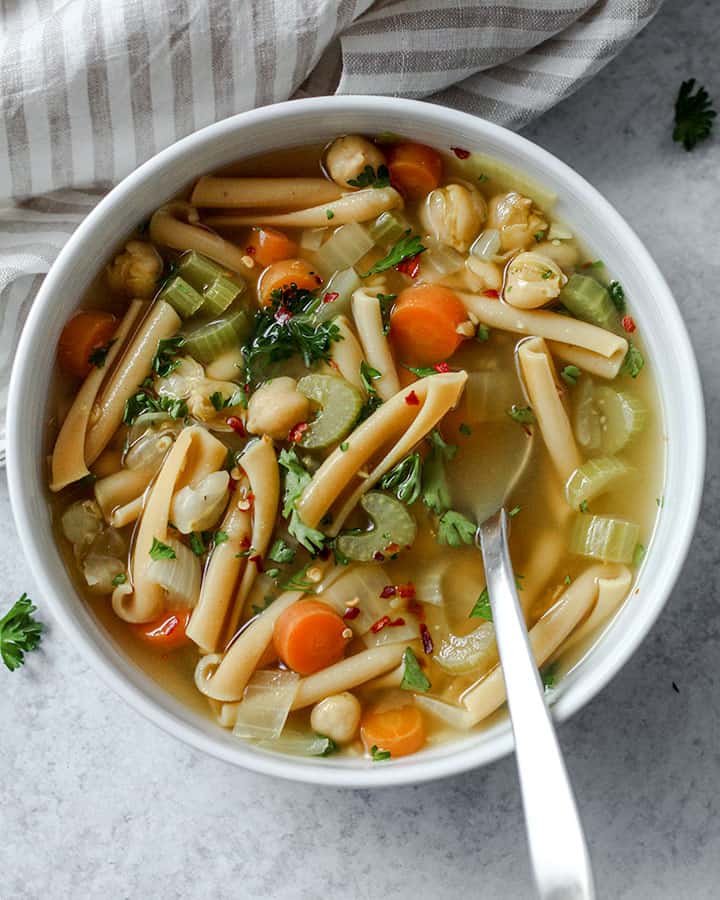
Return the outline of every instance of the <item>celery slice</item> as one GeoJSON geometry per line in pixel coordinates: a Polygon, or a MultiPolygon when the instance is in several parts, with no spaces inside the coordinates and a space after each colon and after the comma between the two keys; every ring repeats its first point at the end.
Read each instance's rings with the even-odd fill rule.
{"type": "Polygon", "coordinates": [[[352,295],[363,283],[353,267],[336,272],[327,283],[322,295],[323,301],[318,307],[314,315],[316,322],[322,322],[341,314],[350,315],[352,295]],[[339,296],[333,298],[334,293],[339,296]]]}
{"type": "Polygon", "coordinates": [[[196,251],[189,251],[182,256],[177,269],[178,274],[197,291],[201,293],[220,276],[227,276],[228,272],[218,265],[196,251]]]}
{"type": "Polygon", "coordinates": [[[439,649],[434,658],[438,665],[446,672],[451,675],[458,675],[467,674],[476,670],[480,667],[487,670],[497,662],[497,651],[494,626],[491,622],[484,622],[467,635],[461,636],[450,633],[442,641],[439,649]]]}
{"type": "Polygon", "coordinates": [[[611,455],[617,453],[645,428],[647,421],[647,411],[641,401],[633,393],[617,391],[607,386],[596,387],[594,394],[594,405],[600,420],[600,449],[605,454],[611,455]]]}
{"type": "Polygon", "coordinates": [[[350,267],[360,260],[375,244],[365,228],[360,223],[348,223],[337,228],[333,234],[322,246],[317,252],[316,259],[318,267],[325,273],[330,273],[350,267]]]}
{"type": "Polygon", "coordinates": [[[559,297],[560,302],[577,318],[608,330],[614,330],[618,328],[619,321],[617,310],[612,301],[606,288],[592,277],[577,274],[573,274],[561,291],[559,297]]]}
{"type": "Polygon", "coordinates": [[[307,449],[321,449],[341,441],[351,430],[360,413],[363,403],[362,394],[357,388],[342,378],[323,374],[310,374],[300,379],[297,386],[300,393],[321,406],[317,415],[303,435],[300,444],[307,449]]]}
{"type": "Polygon", "coordinates": [[[379,492],[370,492],[361,497],[360,504],[372,521],[373,529],[360,533],[343,533],[336,540],[337,549],[349,559],[361,561],[383,560],[386,555],[391,555],[414,543],[417,529],[415,521],[405,506],[391,495],[379,492]]]}
{"type": "Polygon", "coordinates": [[[380,214],[373,224],[369,228],[370,237],[378,244],[390,244],[395,242],[404,235],[409,225],[406,219],[400,214],[387,211],[380,214]]]}
{"type": "Polygon", "coordinates": [[[575,519],[571,533],[569,549],[572,553],[608,562],[627,563],[632,561],[640,530],[638,524],[627,520],[613,517],[587,514],[578,514],[575,519]]]}
{"type": "Polygon", "coordinates": [[[176,275],[167,282],[158,296],[158,298],[170,304],[182,319],[188,319],[199,310],[203,303],[203,297],[187,282],[181,277],[176,275]]]}
{"type": "Polygon", "coordinates": [[[576,438],[581,447],[587,450],[596,450],[600,447],[601,439],[601,429],[599,417],[594,406],[595,387],[591,378],[587,376],[580,379],[578,384],[573,393],[574,397],[573,412],[573,427],[576,438]]]}
{"type": "Polygon", "coordinates": [[[185,337],[184,351],[200,362],[207,365],[229,350],[245,342],[248,338],[252,329],[252,322],[248,314],[242,310],[238,310],[230,316],[222,320],[202,325],[185,337]]]}
{"type": "Polygon", "coordinates": [[[581,503],[591,500],[613,487],[623,478],[633,471],[625,462],[614,457],[598,457],[588,461],[574,471],[566,485],[566,494],[569,504],[577,509],[581,503]]]}
{"type": "Polygon", "coordinates": [[[203,293],[203,300],[202,313],[209,316],[220,316],[244,293],[246,286],[244,282],[239,284],[227,277],[220,275],[214,279],[212,283],[206,287],[203,293]]]}

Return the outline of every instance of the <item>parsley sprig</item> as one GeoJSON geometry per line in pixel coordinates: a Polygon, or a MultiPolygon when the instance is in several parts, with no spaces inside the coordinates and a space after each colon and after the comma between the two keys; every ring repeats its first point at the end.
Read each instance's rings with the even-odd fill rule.
{"type": "Polygon", "coordinates": [[[158,347],[152,362],[152,370],[162,377],[167,377],[180,366],[181,362],[177,357],[185,343],[185,338],[181,335],[176,335],[166,339],[161,339],[158,343],[158,347]]]}
{"type": "Polygon", "coordinates": [[[411,235],[411,228],[405,231],[404,237],[391,247],[387,255],[377,262],[365,273],[360,276],[364,278],[385,271],[398,265],[405,260],[415,257],[427,249],[421,242],[420,235],[411,235]]]}
{"type": "Polygon", "coordinates": [[[697,144],[710,136],[714,120],[717,114],[712,105],[712,101],[704,87],[700,86],[694,94],[695,78],[682,82],[675,104],[675,124],[672,137],[674,141],[681,143],[687,152],[693,150],[697,144]]]}
{"type": "Polygon", "coordinates": [[[348,184],[354,187],[361,188],[381,188],[390,186],[390,179],[388,167],[383,164],[378,167],[377,172],[371,165],[366,165],[363,171],[356,178],[348,179],[348,184]]]}
{"type": "Polygon", "coordinates": [[[24,664],[24,654],[37,648],[40,643],[44,627],[42,623],[33,618],[36,608],[24,592],[0,621],[0,654],[5,665],[10,671],[14,671],[24,664]]]}
{"type": "Polygon", "coordinates": [[[185,401],[177,397],[166,395],[156,396],[147,389],[141,389],[129,398],[126,403],[123,416],[123,422],[128,425],[132,425],[140,415],[150,412],[166,412],[172,419],[184,418],[189,412],[185,401]]]}
{"type": "Polygon", "coordinates": [[[296,508],[296,503],[302,494],[305,487],[311,480],[311,476],[300,461],[295,450],[283,449],[279,455],[278,460],[280,466],[286,470],[282,513],[285,518],[289,517],[288,528],[289,533],[306,549],[312,554],[316,554],[323,548],[326,538],[322,532],[305,524],[302,520],[296,508]]]}

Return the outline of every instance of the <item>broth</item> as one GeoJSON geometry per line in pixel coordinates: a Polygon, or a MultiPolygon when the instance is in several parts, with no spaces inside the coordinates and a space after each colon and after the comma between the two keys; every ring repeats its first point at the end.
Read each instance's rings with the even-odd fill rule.
{"type": "Polygon", "coordinates": [[[378,145],[352,137],[351,153],[302,146],[243,160],[223,170],[225,200],[203,179],[174,207],[124,240],[78,305],[85,311],[61,340],[48,429],[50,500],[59,545],[78,591],[124,652],[170,693],[265,747],[289,753],[367,755],[378,762],[495,722],[500,703],[490,698],[497,662],[481,557],[472,542],[475,515],[517,466],[510,461],[527,451],[527,462],[504,502],[512,520],[510,548],[528,626],[554,619],[539,661],[550,685],[589,649],[630,592],[651,535],[662,491],[664,440],[656,389],[620,288],[565,227],[553,219],[547,193],[497,162],[400,143],[378,145]],[[325,220],[298,226],[296,212],[316,204],[285,200],[309,178],[325,220]],[[252,206],[243,207],[241,178],[288,178],[274,203],[264,181],[252,206]],[[126,337],[112,338],[138,295],[144,302],[126,337]],[[86,422],[75,397],[99,380],[86,422]],[[359,208],[389,197],[386,210],[347,213],[349,196],[359,208]],[[345,340],[338,339],[337,307],[345,317],[345,340]],[[302,261],[276,277],[287,257],[302,261]],[[103,338],[86,342],[90,323],[103,338]],[[289,212],[288,224],[264,226],[289,212]],[[498,310],[514,315],[495,325],[498,310]]]}

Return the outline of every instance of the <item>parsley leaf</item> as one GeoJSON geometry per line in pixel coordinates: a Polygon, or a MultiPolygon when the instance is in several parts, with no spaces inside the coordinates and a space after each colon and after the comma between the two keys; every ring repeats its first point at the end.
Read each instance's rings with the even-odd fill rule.
{"type": "Polygon", "coordinates": [[[532,410],[529,406],[524,407],[520,407],[513,405],[510,410],[507,410],[507,414],[516,422],[523,425],[528,425],[535,424],[536,420],[535,416],[532,410]]]}
{"type": "Polygon", "coordinates": [[[171,560],[175,560],[177,557],[174,549],[166,544],[153,537],[153,542],[149,554],[154,561],[166,559],[171,560]]]}
{"type": "Polygon", "coordinates": [[[36,608],[24,592],[15,603],[0,620],[0,654],[5,665],[10,671],[14,671],[24,663],[24,654],[37,648],[41,640],[44,625],[33,618],[36,608]]]}
{"type": "Polygon", "coordinates": [[[686,151],[691,151],[699,142],[708,138],[711,132],[716,113],[712,106],[712,101],[704,87],[700,86],[694,95],[695,78],[681,83],[675,105],[675,124],[672,136],[674,141],[682,143],[686,151]]]}
{"type": "Polygon", "coordinates": [[[479,342],[484,342],[488,340],[490,336],[490,331],[488,327],[482,323],[478,323],[476,330],[475,339],[479,342]]]}
{"type": "Polygon", "coordinates": [[[268,555],[268,559],[279,564],[292,563],[297,552],[282,539],[280,538],[275,541],[270,550],[268,555]]]}
{"type": "Polygon", "coordinates": [[[113,578],[111,583],[115,586],[119,586],[127,582],[127,577],[125,573],[120,573],[113,578]]]}
{"type": "Polygon", "coordinates": [[[228,541],[229,539],[228,533],[222,530],[217,530],[213,536],[213,541],[216,547],[217,546],[228,541]]]}
{"type": "Polygon", "coordinates": [[[376,390],[372,382],[375,380],[382,378],[382,373],[378,370],[372,367],[364,360],[362,360],[360,366],[360,374],[361,380],[366,390],[370,394],[375,394],[376,390]]]}
{"type": "Polygon", "coordinates": [[[405,230],[405,236],[392,246],[386,256],[374,264],[369,271],[360,276],[364,278],[380,272],[385,271],[398,265],[406,259],[413,258],[428,249],[421,242],[420,235],[411,235],[411,229],[405,230]]]}
{"type": "Polygon", "coordinates": [[[389,294],[387,295],[380,293],[376,295],[380,304],[383,327],[383,333],[386,337],[390,332],[391,325],[390,318],[393,305],[396,298],[396,294],[389,294]]]}
{"type": "Polygon", "coordinates": [[[432,448],[423,465],[422,476],[422,485],[423,501],[427,507],[440,515],[448,510],[451,500],[450,492],[445,465],[446,461],[452,460],[457,452],[457,446],[448,444],[443,439],[436,428],[428,435],[432,448]]]}
{"type": "Polygon", "coordinates": [[[463,515],[453,510],[449,510],[440,517],[437,539],[439,543],[448,545],[456,548],[462,544],[472,544],[477,527],[473,522],[463,515]]]}
{"type": "Polygon", "coordinates": [[[638,567],[640,566],[645,556],[646,551],[645,546],[641,543],[637,543],[633,555],[632,562],[633,566],[638,567]]]}
{"type": "Polygon", "coordinates": [[[420,495],[422,488],[422,463],[418,452],[414,452],[400,461],[381,478],[380,484],[382,488],[393,492],[399,501],[411,505],[416,502],[420,495]]]}
{"type": "Polygon", "coordinates": [[[633,344],[632,340],[628,340],[628,350],[620,369],[620,374],[628,374],[631,378],[636,378],[644,366],[644,357],[638,348],[633,344]]]}
{"type": "Polygon", "coordinates": [[[354,187],[361,188],[365,188],[369,187],[378,188],[388,187],[390,184],[389,169],[383,164],[378,167],[376,172],[371,165],[366,165],[363,171],[355,179],[349,179],[347,183],[354,187]]]}
{"type": "Polygon", "coordinates": [[[283,449],[279,455],[278,462],[286,471],[282,514],[285,518],[289,517],[288,532],[306,549],[313,555],[323,548],[326,539],[324,534],[319,530],[306,525],[302,520],[295,506],[305,487],[311,481],[311,476],[299,460],[295,451],[283,449]]]}
{"type": "Polygon", "coordinates": [[[184,418],[188,413],[187,405],[185,401],[179,398],[168,395],[156,396],[143,389],[138,391],[127,400],[123,415],[123,422],[128,425],[132,425],[140,415],[150,412],[166,412],[170,417],[175,419],[184,418]]]}
{"type": "Polygon", "coordinates": [[[207,550],[203,534],[198,532],[191,532],[189,536],[189,543],[191,551],[197,556],[202,556],[207,550]]]}
{"type": "Polygon", "coordinates": [[[624,289],[618,280],[611,281],[607,287],[608,293],[618,312],[623,313],[626,307],[625,300],[624,289]]]}
{"type": "Polygon", "coordinates": [[[383,761],[391,758],[391,751],[381,749],[376,746],[378,745],[372,745],[371,750],[370,748],[371,757],[374,762],[383,761]]]}
{"type": "Polygon", "coordinates": [[[308,591],[313,590],[315,585],[305,576],[310,565],[309,563],[297,572],[290,576],[290,577],[281,587],[282,590],[299,590],[308,591]]]}
{"type": "Polygon", "coordinates": [[[169,375],[180,366],[181,361],[176,358],[185,343],[185,338],[181,335],[177,335],[166,339],[161,339],[158,343],[158,347],[152,362],[152,370],[160,376],[165,377],[169,375]]]}
{"type": "Polygon", "coordinates": [[[493,618],[488,589],[485,587],[475,603],[469,615],[469,619],[475,617],[492,622],[493,618]]]}
{"type": "Polygon", "coordinates": [[[578,367],[574,365],[567,365],[561,370],[560,375],[565,382],[571,386],[576,384],[582,373],[578,367]]]}
{"type": "Polygon", "coordinates": [[[106,362],[106,359],[109,352],[116,339],[112,339],[103,346],[95,348],[90,354],[88,358],[88,362],[97,368],[103,368],[106,362]]]}
{"type": "Polygon", "coordinates": [[[406,690],[422,692],[426,692],[432,687],[431,683],[423,671],[412,648],[406,647],[402,658],[404,666],[400,687],[406,690]]]}
{"type": "Polygon", "coordinates": [[[556,686],[559,666],[557,662],[555,662],[548,665],[540,672],[541,680],[546,691],[550,690],[556,686]]]}

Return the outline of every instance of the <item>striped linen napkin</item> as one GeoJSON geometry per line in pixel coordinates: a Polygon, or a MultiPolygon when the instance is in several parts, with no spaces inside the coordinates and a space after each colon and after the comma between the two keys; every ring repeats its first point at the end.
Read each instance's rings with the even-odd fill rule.
{"type": "Polygon", "coordinates": [[[331,94],[381,94],[430,99],[517,129],[573,92],[609,62],[652,17],[663,0],[4,0],[0,5],[0,461],[5,452],[3,418],[9,373],[20,328],[41,280],[67,238],[104,192],[156,152],[194,130],[235,113],[293,97],[331,94]]]}

